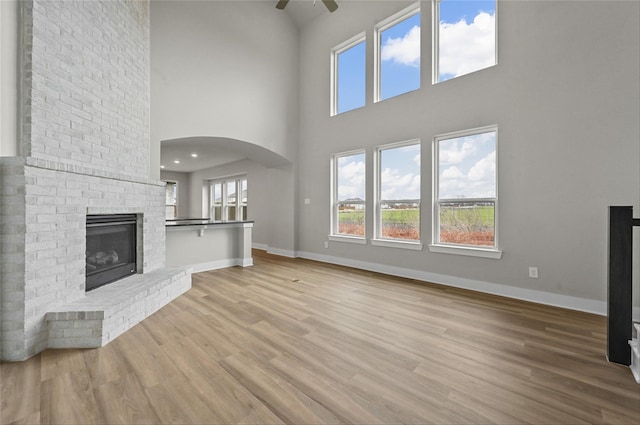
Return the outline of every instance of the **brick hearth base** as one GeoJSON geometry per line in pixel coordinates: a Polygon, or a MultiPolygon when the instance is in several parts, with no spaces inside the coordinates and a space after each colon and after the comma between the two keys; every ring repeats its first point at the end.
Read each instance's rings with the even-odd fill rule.
{"type": "Polygon", "coordinates": [[[91,348],[103,346],[191,288],[191,269],[184,267],[164,268],[149,273],[132,276],[88,292],[86,296],[66,305],[60,306],[46,314],[48,325],[48,348],[91,348]]]}

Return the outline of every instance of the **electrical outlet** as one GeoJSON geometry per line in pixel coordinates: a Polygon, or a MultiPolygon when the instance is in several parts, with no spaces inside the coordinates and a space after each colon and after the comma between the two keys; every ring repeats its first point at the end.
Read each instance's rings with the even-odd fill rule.
{"type": "Polygon", "coordinates": [[[529,267],[529,277],[531,278],[535,278],[537,279],[539,277],[538,272],[538,268],[536,267],[529,267]]]}
{"type": "Polygon", "coordinates": [[[304,200],[304,204],[306,205],[310,205],[311,203],[311,199],[309,198],[305,198],[304,200]]]}
{"type": "Polygon", "coordinates": [[[330,242],[326,241],[324,243],[324,247],[326,250],[329,246],[329,243],[330,242]]]}

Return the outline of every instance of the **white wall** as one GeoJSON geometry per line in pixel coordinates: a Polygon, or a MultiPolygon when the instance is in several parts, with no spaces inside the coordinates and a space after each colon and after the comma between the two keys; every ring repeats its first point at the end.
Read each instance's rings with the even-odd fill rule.
{"type": "Polygon", "coordinates": [[[256,1],[164,1],[151,4],[152,70],[152,129],[153,149],[159,151],[160,140],[197,136],[225,137],[244,141],[264,147],[291,161],[295,159],[297,140],[297,29],[287,15],[277,10],[272,2],[256,1]]]}
{"type": "Polygon", "coordinates": [[[17,77],[18,61],[17,45],[18,41],[18,20],[17,1],[13,0],[0,1],[0,156],[18,156],[17,109],[18,81],[17,77]]]}
{"type": "MultiPolygon", "coordinates": [[[[432,86],[431,82],[431,11],[430,2],[422,2],[422,89],[372,105],[371,95],[373,25],[405,6],[407,2],[378,1],[374,2],[344,2],[337,13],[320,17],[300,33],[300,142],[298,159],[297,242],[301,256],[392,270],[414,276],[430,276],[443,282],[512,294],[549,294],[575,307],[601,311],[607,288],[607,206],[612,205],[634,205],[636,217],[640,215],[640,112],[639,3],[622,1],[580,2],[500,1],[498,8],[498,66],[432,86]],[[501,260],[484,259],[419,251],[331,242],[328,250],[323,248],[329,231],[329,161],[331,154],[366,147],[368,162],[368,211],[372,211],[372,156],[375,146],[415,138],[422,138],[422,183],[423,211],[421,232],[424,244],[431,242],[431,142],[434,135],[497,123],[498,127],[500,246],[504,252],[501,260]],[[368,101],[366,107],[329,118],[329,49],[365,29],[367,33],[368,77],[368,101]],[[528,279],[528,266],[539,266],[540,279],[528,279]],[[311,205],[303,205],[303,198],[311,198],[311,205]]],[[[372,213],[366,223],[371,236],[372,213]]]]}

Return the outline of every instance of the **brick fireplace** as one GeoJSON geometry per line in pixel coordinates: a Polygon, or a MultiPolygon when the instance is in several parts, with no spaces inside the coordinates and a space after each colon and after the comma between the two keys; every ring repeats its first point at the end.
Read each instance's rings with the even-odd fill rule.
{"type": "Polygon", "coordinates": [[[97,347],[105,344],[188,289],[191,281],[189,270],[165,268],[164,183],[149,179],[149,13],[147,1],[112,1],[72,2],[33,0],[20,2],[22,88],[20,117],[21,125],[20,156],[0,158],[0,242],[2,360],[23,360],[47,348],[68,347],[97,347]],[[137,218],[137,275],[125,278],[128,286],[118,294],[107,287],[86,293],[86,217],[98,214],[135,214],[137,218]]]}

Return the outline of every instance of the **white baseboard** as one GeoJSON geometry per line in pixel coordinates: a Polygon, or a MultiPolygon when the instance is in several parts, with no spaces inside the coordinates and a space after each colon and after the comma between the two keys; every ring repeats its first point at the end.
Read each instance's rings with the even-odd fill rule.
{"type": "Polygon", "coordinates": [[[202,272],[219,269],[236,266],[240,266],[245,267],[253,265],[253,259],[234,258],[232,259],[227,259],[214,261],[195,264],[189,266],[193,268],[193,273],[197,273],[202,272]]]}
{"type": "Polygon", "coordinates": [[[295,251],[281,249],[277,248],[269,247],[266,249],[267,253],[286,257],[290,258],[294,258],[297,256],[296,255],[295,251]]]}
{"type": "Polygon", "coordinates": [[[288,250],[272,247],[266,244],[256,243],[252,243],[252,248],[265,251],[270,254],[288,257],[289,258],[296,258],[296,252],[294,251],[288,250]]]}
{"type": "Polygon", "coordinates": [[[255,249],[266,251],[267,251],[269,247],[267,246],[269,245],[265,244],[253,242],[252,244],[252,248],[255,249]]]}
{"type": "MultiPolygon", "coordinates": [[[[481,281],[398,267],[313,253],[301,251],[296,252],[296,256],[313,260],[402,277],[408,278],[465,289],[522,300],[606,316],[608,307],[606,302],[522,288],[514,287],[488,282],[481,281]]],[[[640,313],[640,309],[636,308],[634,312],[634,317],[640,313]]]]}

